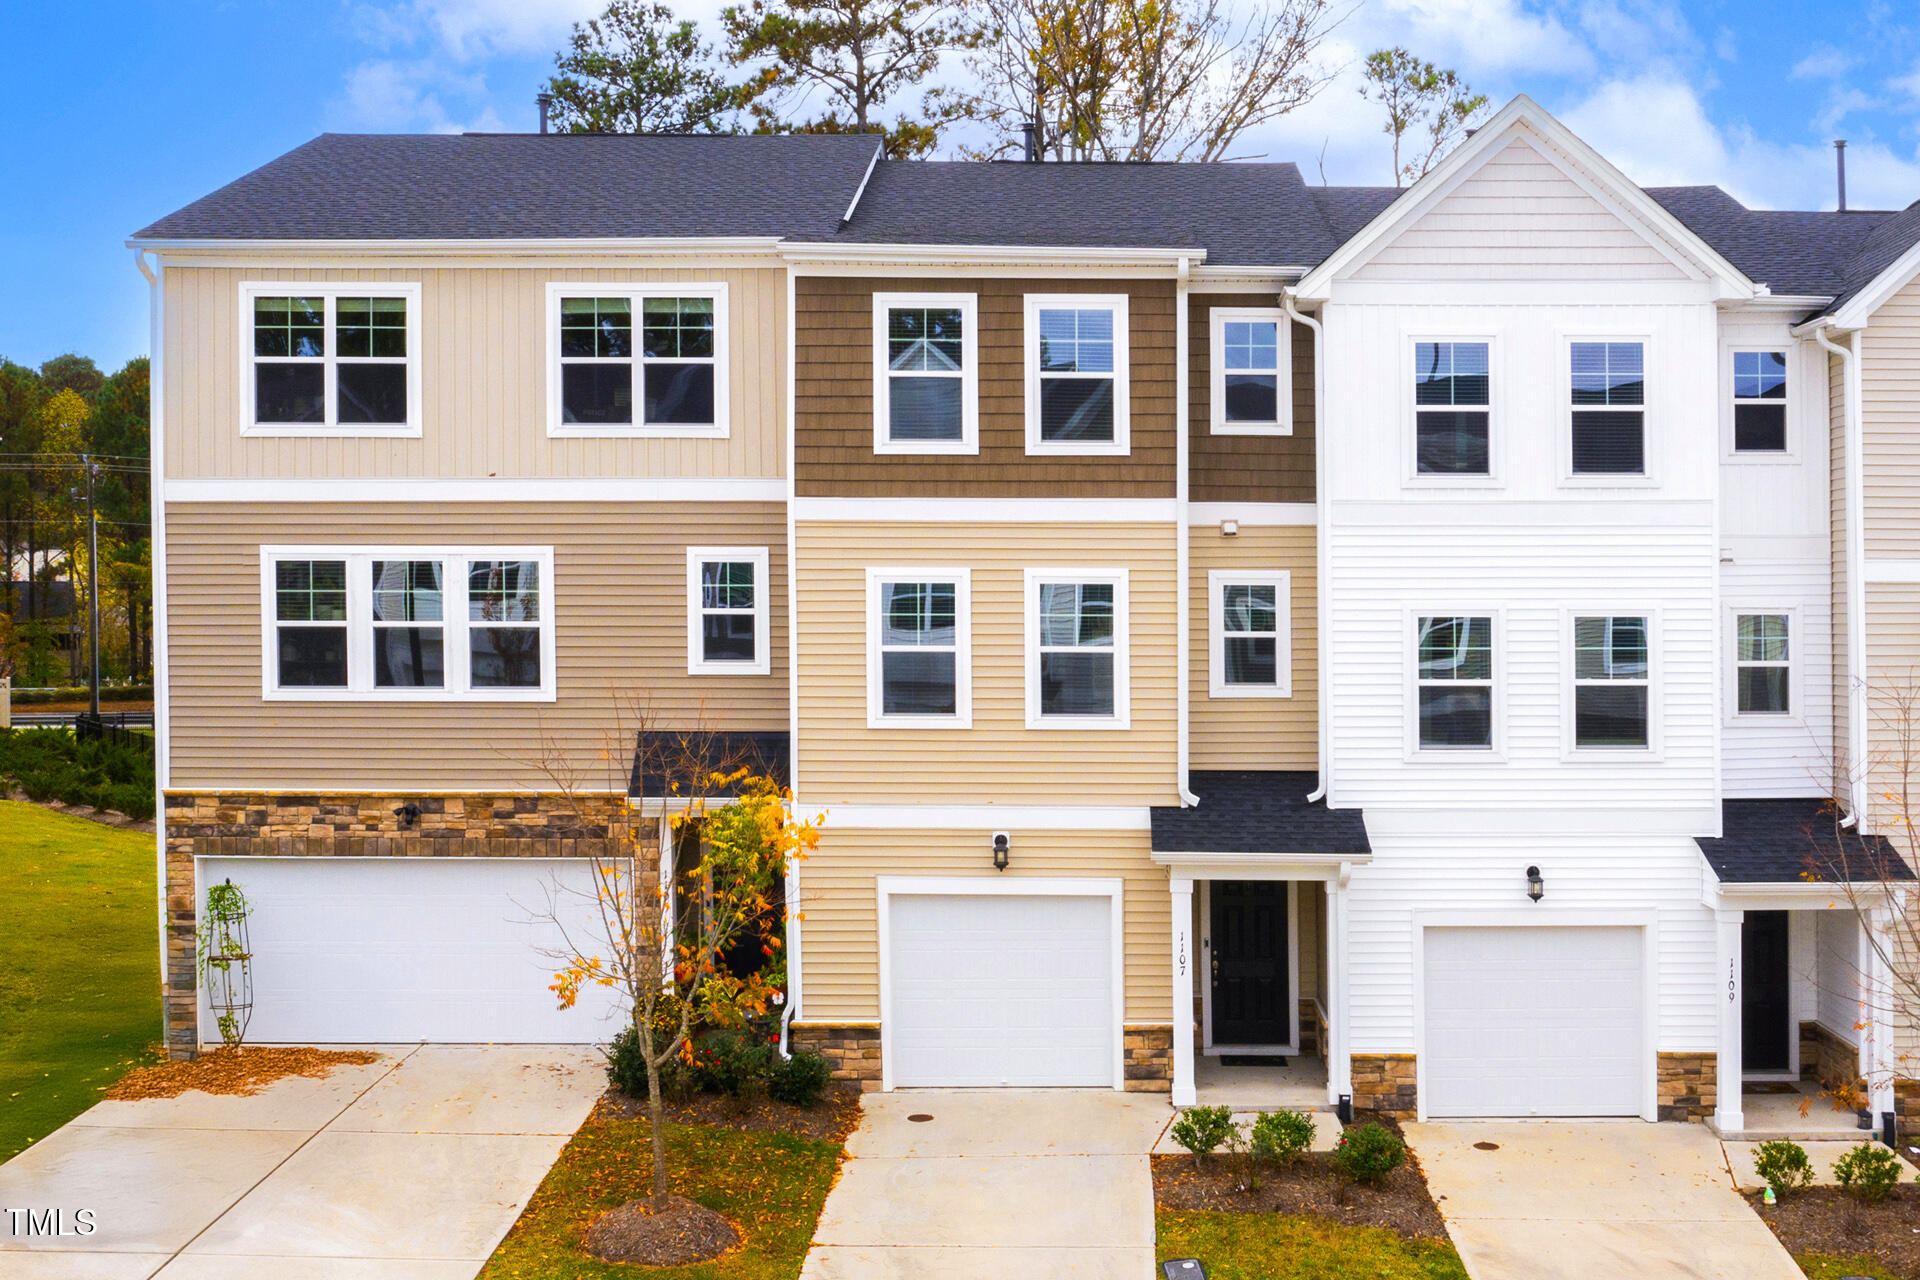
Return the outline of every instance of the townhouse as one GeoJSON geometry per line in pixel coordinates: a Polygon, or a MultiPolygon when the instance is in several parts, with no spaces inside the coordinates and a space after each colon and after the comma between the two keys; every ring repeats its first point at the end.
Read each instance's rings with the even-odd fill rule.
{"type": "Polygon", "coordinates": [[[1751,212],[1714,188],[1642,189],[1523,97],[1410,190],[1308,187],[1294,166],[888,162],[863,138],[323,137],[139,233],[131,243],[153,283],[168,1044],[190,1054],[209,1037],[193,976],[196,903],[229,877],[254,901],[255,1040],[601,1040],[609,1009],[553,1009],[542,913],[567,912],[622,808],[660,819],[671,802],[633,761],[654,736],[695,731],[754,757],[827,821],[818,853],[789,872],[788,1035],[874,1088],[1092,1085],[1211,1097],[1249,1060],[1287,1097],[1408,1115],[1624,1115],[1745,1126],[1738,1080],[1862,1076],[1891,1111],[1905,1042],[1875,1009],[1894,883],[1913,878],[1892,843],[1903,740],[1887,714],[1920,646],[1904,372],[1919,361],[1920,214],[1751,212]]]}

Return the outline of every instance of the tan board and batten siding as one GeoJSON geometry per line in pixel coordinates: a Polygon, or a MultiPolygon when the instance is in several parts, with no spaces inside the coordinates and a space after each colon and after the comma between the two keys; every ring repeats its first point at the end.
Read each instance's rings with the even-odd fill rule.
{"type": "Polygon", "coordinates": [[[172,785],[174,789],[552,791],[556,784],[541,762],[555,760],[584,789],[622,788],[636,705],[664,726],[780,731],[788,727],[785,518],[782,504],[502,504],[180,504],[167,509],[172,785]],[[552,545],[558,700],[550,703],[386,701],[315,702],[263,700],[260,546],[305,544],[552,545]],[[687,548],[688,544],[764,545],[770,548],[771,674],[764,676],[690,676],[687,672],[687,548]]]}
{"type": "Polygon", "coordinates": [[[1156,805],[1177,803],[1176,544],[1174,524],[1074,523],[960,525],[882,522],[802,522],[796,525],[799,630],[805,640],[799,654],[798,792],[804,804],[903,803],[1156,805]],[[1025,570],[1031,568],[1130,570],[1130,729],[1027,729],[1025,713],[1025,570]],[[966,568],[971,571],[972,728],[961,729],[868,728],[867,700],[867,569],[966,568]]]}
{"type": "Polygon", "coordinates": [[[1190,532],[1189,659],[1190,765],[1195,770],[1311,770],[1317,768],[1317,615],[1315,526],[1243,526],[1235,536],[1223,537],[1216,526],[1196,526],[1190,532]],[[1290,607],[1291,697],[1211,697],[1210,572],[1214,570],[1283,571],[1290,572],[1290,607]]]}
{"type": "Polygon", "coordinates": [[[997,891],[1024,878],[1120,878],[1122,882],[1125,1018],[1128,1023],[1166,1024],[1171,1018],[1170,897],[1165,869],[1151,863],[1146,831],[1031,830],[1012,828],[1012,864],[1006,872],[994,872],[990,864],[991,830],[826,830],[817,851],[802,865],[800,876],[805,1021],[827,1023],[879,1021],[877,887],[878,876],[990,876],[997,891]]]}
{"type": "Polygon", "coordinates": [[[1213,434],[1211,420],[1211,311],[1216,308],[1275,308],[1277,294],[1240,295],[1192,294],[1189,299],[1189,498],[1195,502],[1247,501],[1252,502],[1313,503],[1315,499],[1315,428],[1313,334],[1305,325],[1291,325],[1292,434],[1286,436],[1213,434]]]}
{"type": "Polygon", "coordinates": [[[784,475],[786,320],[785,273],[765,267],[665,268],[596,260],[576,266],[327,269],[168,267],[165,278],[167,474],[170,479],[237,477],[284,479],[331,477],[402,478],[712,476],[775,478],[784,475]],[[423,430],[420,438],[333,439],[242,436],[240,286],[249,281],[418,282],[421,287],[423,430]],[[725,439],[550,439],[547,434],[547,285],[549,281],[615,284],[723,283],[727,286],[729,434],[725,439]]]}
{"type": "Polygon", "coordinates": [[[948,277],[893,279],[802,276],[795,280],[796,337],[795,434],[796,493],[802,497],[1107,497],[1172,498],[1176,491],[1175,286],[1171,280],[1066,280],[948,277]],[[978,298],[979,455],[883,455],[874,453],[873,293],[877,292],[975,293],[978,298]],[[1129,297],[1129,453],[1125,457],[1026,455],[1024,297],[1029,294],[1124,293],[1129,297]]]}

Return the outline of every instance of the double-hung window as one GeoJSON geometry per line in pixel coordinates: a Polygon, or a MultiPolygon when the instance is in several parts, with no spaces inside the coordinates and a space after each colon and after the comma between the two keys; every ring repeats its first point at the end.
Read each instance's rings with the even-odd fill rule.
{"type": "Polygon", "coordinates": [[[352,547],[267,547],[262,549],[263,693],[268,699],[552,700],[555,688],[551,548],[352,547]]]}
{"type": "Polygon", "coordinates": [[[1735,351],[1733,355],[1734,374],[1733,401],[1734,452],[1742,454],[1781,453],[1787,450],[1786,353],[1782,351],[1735,351]]]}
{"type": "Polygon", "coordinates": [[[1211,308],[1209,314],[1211,432],[1215,434],[1291,434],[1289,321],[1281,310],[1264,308],[1211,308]]]}
{"type": "Polygon", "coordinates": [[[874,294],[874,424],[876,453],[973,453],[978,451],[976,326],[977,300],[974,294],[874,294]]]}
{"type": "Polygon", "coordinates": [[[1737,715],[1782,716],[1791,714],[1791,686],[1790,615],[1783,613],[1741,613],[1736,615],[1736,639],[1735,670],[1737,715]]]}
{"type": "Polygon", "coordinates": [[[1026,296],[1026,420],[1028,453],[1092,454],[1123,455],[1128,452],[1128,301],[1125,295],[1086,295],[1026,296]]]}
{"type": "Polygon", "coordinates": [[[967,727],[971,724],[969,611],[970,575],[966,569],[911,569],[868,571],[868,719],[871,727],[967,727]]]}
{"type": "Polygon", "coordinates": [[[251,282],[242,286],[242,312],[245,322],[242,423],[245,434],[276,435],[406,436],[420,434],[419,345],[419,285],[251,282]]]}
{"type": "Polygon", "coordinates": [[[726,286],[679,284],[629,288],[600,284],[549,284],[549,436],[726,436],[726,286]]]}
{"type": "Polygon", "coordinates": [[[1646,749],[1650,744],[1650,630],[1647,616],[1580,616],[1573,619],[1574,675],[1574,744],[1576,748],[1646,749]]]}
{"type": "Polygon", "coordinates": [[[688,549],[688,673],[764,675],[770,672],[769,601],[769,550],[765,547],[692,547],[688,549]]]}
{"type": "Polygon", "coordinates": [[[1027,710],[1029,727],[1124,728],[1129,722],[1129,651],[1127,609],[1127,576],[1124,571],[1030,570],[1026,571],[1027,619],[1027,710]]]}
{"type": "Polygon", "coordinates": [[[1290,573],[1284,572],[1213,570],[1209,572],[1209,691],[1211,697],[1290,697],[1290,573]]]}
{"type": "Polygon", "coordinates": [[[1494,745],[1494,629],[1492,616],[1435,615],[1418,617],[1415,626],[1417,722],[1417,745],[1424,750],[1491,750],[1494,745]]]}
{"type": "Polygon", "coordinates": [[[1570,344],[1571,404],[1571,474],[1576,475],[1645,475],[1645,396],[1644,345],[1637,341],[1577,341],[1570,344]]]}
{"type": "Polygon", "coordinates": [[[1414,343],[1415,471],[1420,476],[1487,476],[1490,472],[1490,393],[1489,344],[1482,341],[1422,341],[1414,343]]]}

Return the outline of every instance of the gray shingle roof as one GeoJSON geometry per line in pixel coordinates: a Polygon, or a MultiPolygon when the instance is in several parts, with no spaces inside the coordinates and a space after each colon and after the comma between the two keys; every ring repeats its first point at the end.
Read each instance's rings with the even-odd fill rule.
{"type": "Polygon", "coordinates": [[[1920,235],[1920,221],[1910,228],[1893,226],[1907,216],[1883,211],[1818,212],[1751,210],[1716,186],[1647,188],[1647,193],[1748,276],[1779,294],[1836,296],[1845,294],[1882,270],[1920,235]],[[1888,242],[1899,242],[1898,248],[1886,253],[1888,242]],[[1876,267],[1867,264],[1883,256],[1876,267]]]}
{"type": "Polygon", "coordinates": [[[1152,849],[1156,852],[1369,854],[1371,850],[1362,812],[1356,809],[1329,810],[1323,801],[1306,803],[1318,780],[1312,772],[1272,771],[1196,771],[1189,773],[1189,787],[1202,803],[1195,807],[1156,807],[1151,810],[1152,849]]]}
{"type": "Polygon", "coordinates": [[[1722,837],[1695,840],[1721,883],[1806,883],[1812,881],[1844,881],[1913,880],[1915,875],[1884,836],[1863,837],[1851,829],[1837,829],[1831,802],[1815,799],[1723,800],[1722,837]]]}
{"type": "MultiPolygon", "coordinates": [[[[629,779],[629,795],[640,797],[685,797],[708,792],[707,782],[713,772],[732,773],[744,768],[786,786],[790,779],[790,734],[780,731],[709,731],[697,730],[646,730],[637,734],[634,760],[629,779]]],[[[714,794],[737,794],[738,784],[728,784],[714,794]]]]}
{"type": "Polygon", "coordinates": [[[365,135],[325,134],[136,233],[139,238],[242,239],[540,239],[757,236],[818,237],[834,232],[878,145],[872,137],[838,136],[365,135]]]}

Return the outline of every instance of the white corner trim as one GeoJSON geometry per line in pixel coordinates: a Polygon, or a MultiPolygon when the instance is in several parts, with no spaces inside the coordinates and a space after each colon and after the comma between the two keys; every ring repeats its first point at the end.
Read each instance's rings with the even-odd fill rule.
{"type": "Polygon", "coordinates": [[[390,502],[394,503],[469,502],[782,502],[787,498],[787,481],[778,478],[604,477],[284,478],[210,477],[165,480],[164,497],[168,503],[261,503],[390,502]]]}
{"type": "Polygon", "coordinates": [[[977,829],[985,831],[1004,830],[1074,830],[1147,831],[1151,829],[1151,809],[1143,806],[920,805],[830,804],[821,810],[834,830],[863,830],[886,829],[919,830],[977,829]]]}
{"type": "MultiPolygon", "coordinates": [[[[771,647],[771,616],[770,549],[765,546],[688,546],[687,551],[687,674],[692,675],[766,675],[770,673],[771,647]],[[745,562],[752,566],[753,575],[751,616],[753,621],[754,657],[750,660],[709,660],[704,657],[704,632],[703,565],[708,562],[745,562]]],[[[724,609],[719,612],[742,612],[724,609]]]]}
{"type": "Polygon", "coordinates": [[[792,503],[795,520],[827,522],[913,522],[965,524],[984,523],[1172,523],[1178,519],[1179,505],[1174,499],[1030,498],[845,498],[797,497],[792,503]]]}

